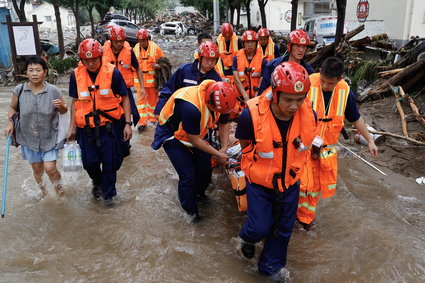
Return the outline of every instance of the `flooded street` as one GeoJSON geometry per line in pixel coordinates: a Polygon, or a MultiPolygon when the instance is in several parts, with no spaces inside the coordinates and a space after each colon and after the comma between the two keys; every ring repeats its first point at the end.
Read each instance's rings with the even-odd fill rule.
{"type": "MultiPolygon", "coordinates": [[[[33,178],[30,165],[22,160],[20,149],[11,148],[10,155],[7,199],[5,219],[0,219],[0,282],[263,282],[267,279],[256,272],[259,248],[254,259],[247,261],[237,254],[235,238],[244,220],[244,215],[238,212],[229,181],[221,169],[215,170],[212,184],[207,191],[212,200],[210,204],[200,205],[201,223],[191,224],[180,206],[177,195],[177,175],[163,150],[155,151],[149,148],[155,128],[149,127],[141,134],[133,131],[131,155],[126,158],[118,174],[117,187],[119,198],[115,207],[108,207],[92,199],[90,179],[85,171],[62,174],[66,197],[58,202],[48,179],[49,196],[41,202],[37,200],[38,189],[33,178]]],[[[287,267],[291,274],[292,282],[425,282],[425,185],[417,185],[413,178],[406,178],[383,169],[390,176],[384,177],[357,159],[346,158],[341,160],[337,195],[319,202],[316,225],[308,232],[295,228],[289,246],[287,267]]],[[[0,87],[0,127],[4,128],[12,87],[0,87]]],[[[0,173],[4,170],[5,139],[2,135],[0,147],[0,173]]],[[[61,171],[61,157],[58,162],[61,171]]]]}

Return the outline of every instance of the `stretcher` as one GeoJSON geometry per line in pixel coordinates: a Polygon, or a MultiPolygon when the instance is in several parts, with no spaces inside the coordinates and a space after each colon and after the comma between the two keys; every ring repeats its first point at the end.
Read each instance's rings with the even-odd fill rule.
{"type": "Polygon", "coordinates": [[[228,163],[226,167],[226,172],[231,182],[235,197],[238,209],[241,212],[245,212],[247,209],[246,183],[245,179],[245,175],[240,166],[241,152],[241,147],[238,141],[232,145],[232,146],[228,148],[226,152],[229,157],[228,163]]]}

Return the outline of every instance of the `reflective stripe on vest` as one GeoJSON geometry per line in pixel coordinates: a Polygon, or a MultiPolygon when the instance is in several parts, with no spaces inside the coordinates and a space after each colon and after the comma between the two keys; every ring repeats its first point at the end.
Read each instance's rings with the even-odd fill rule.
{"type": "Polygon", "coordinates": [[[107,63],[102,64],[96,77],[94,85],[85,66],[80,62],[74,70],[76,82],[77,84],[78,98],[75,102],[75,122],[78,127],[82,128],[87,125],[87,118],[89,123],[88,127],[95,127],[93,115],[93,110],[100,110],[108,115],[111,119],[108,118],[99,114],[100,124],[102,126],[109,122],[110,123],[120,119],[124,112],[120,104],[121,100],[120,96],[114,94],[111,88],[112,77],[115,67],[114,65],[107,63]]]}
{"type": "Polygon", "coordinates": [[[292,119],[291,125],[289,129],[286,137],[282,137],[274,117],[270,109],[273,98],[271,86],[261,95],[249,100],[247,105],[251,115],[254,130],[255,142],[244,148],[241,165],[243,171],[250,182],[272,189],[278,189],[282,191],[298,181],[304,170],[310,153],[306,150],[302,151],[295,147],[293,141],[299,137],[305,146],[309,146],[313,140],[316,131],[315,126],[315,120],[310,101],[307,99],[300,107],[292,119]],[[282,172],[283,168],[282,166],[284,149],[287,153],[285,172],[282,172]],[[284,145],[279,147],[274,146],[276,143],[284,145]]]}
{"type": "Polygon", "coordinates": [[[269,35],[268,43],[264,54],[263,51],[262,47],[259,42],[258,44],[258,48],[260,48],[262,53],[262,54],[267,61],[269,61],[275,58],[274,50],[274,46],[275,46],[274,42],[269,35]]]}
{"type": "Polygon", "coordinates": [[[134,75],[131,66],[131,48],[130,44],[126,41],[124,41],[124,44],[117,58],[112,50],[111,41],[108,40],[104,45],[104,53],[102,57],[103,62],[111,63],[117,67],[120,71],[125,81],[128,88],[134,86],[134,75]]]}
{"type": "Polygon", "coordinates": [[[236,56],[237,58],[237,68],[239,77],[241,82],[250,98],[254,97],[256,90],[259,86],[261,75],[263,57],[261,53],[261,48],[257,48],[253,58],[250,63],[246,56],[244,49],[239,50],[236,56]],[[245,71],[250,68],[252,71],[248,73],[245,71]]]}
{"type": "Polygon", "coordinates": [[[154,74],[155,76],[155,71],[152,65],[156,63],[157,49],[160,49],[154,42],[149,40],[147,49],[142,48],[138,42],[133,49],[133,50],[137,58],[141,69],[143,73],[144,83],[144,87],[154,87],[155,79],[154,74]]]}
{"type": "Polygon", "coordinates": [[[317,135],[321,136],[325,144],[329,145],[337,143],[339,138],[340,133],[344,125],[345,111],[348,98],[350,92],[350,88],[346,82],[341,79],[337,84],[333,92],[327,108],[325,109],[324,99],[320,82],[320,73],[317,73],[310,75],[311,87],[308,96],[313,102],[313,108],[316,112],[318,117],[318,130],[317,135]]]}
{"type": "MultiPolygon", "coordinates": [[[[204,96],[207,88],[216,81],[210,80],[204,80],[200,85],[182,88],[175,92],[169,99],[164,106],[160,113],[159,120],[160,125],[166,124],[169,118],[173,116],[174,112],[175,103],[175,99],[180,99],[188,102],[195,106],[199,110],[201,114],[200,127],[200,136],[203,137],[208,133],[208,129],[214,127],[220,116],[217,112],[213,119],[210,113],[210,111],[206,105],[204,96]]],[[[181,121],[178,128],[174,133],[174,137],[179,140],[185,142],[189,145],[190,144],[189,139],[187,133],[183,129],[181,121]]]]}
{"type": "Polygon", "coordinates": [[[232,67],[233,63],[233,58],[239,50],[238,45],[238,37],[233,33],[231,41],[230,40],[229,50],[226,50],[226,42],[224,36],[221,34],[218,36],[217,41],[219,49],[220,57],[222,58],[223,62],[224,69],[228,69],[232,67]]]}

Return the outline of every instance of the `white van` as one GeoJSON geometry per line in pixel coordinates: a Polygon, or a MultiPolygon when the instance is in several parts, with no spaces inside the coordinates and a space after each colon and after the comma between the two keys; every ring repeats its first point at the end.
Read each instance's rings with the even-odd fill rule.
{"type": "MultiPolygon", "coordinates": [[[[337,24],[337,16],[322,16],[320,17],[316,17],[308,19],[305,24],[304,29],[309,35],[312,40],[316,41],[320,45],[327,45],[335,41],[336,28],[337,24]]],[[[344,24],[344,33],[347,33],[347,28],[344,24]]]]}

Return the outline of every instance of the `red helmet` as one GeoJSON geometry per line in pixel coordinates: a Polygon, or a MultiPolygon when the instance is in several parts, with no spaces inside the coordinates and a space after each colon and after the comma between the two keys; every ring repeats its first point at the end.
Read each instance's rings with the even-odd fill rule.
{"type": "Polygon", "coordinates": [[[275,102],[277,102],[277,92],[281,92],[293,94],[307,93],[310,89],[310,85],[309,75],[305,68],[299,64],[291,61],[287,61],[277,66],[272,73],[271,78],[271,83],[273,91],[273,97],[275,102]]]}
{"type": "Polygon", "coordinates": [[[229,82],[224,82],[220,81],[222,82],[217,82],[213,83],[207,88],[205,97],[208,108],[219,113],[224,114],[230,113],[234,109],[236,102],[236,95],[232,86],[229,82]]]}
{"type": "Polygon", "coordinates": [[[244,32],[242,36],[242,41],[258,41],[257,33],[255,31],[251,30],[248,30],[244,32]]]}
{"type": "Polygon", "coordinates": [[[126,39],[126,35],[124,29],[118,26],[112,26],[110,30],[110,40],[119,41],[124,40],[126,39]]]}
{"type": "Polygon", "coordinates": [[[204,42],[199,46],[198,51],[199,57],[203,57],[214,58],[218,59],[220,55],[219,54],[219,50],[218,45],[211,41],[207,41],[205,42],[204,42]]]}
{"type": "Polygon", "coordinates": [[[89,38],[80,43],[78,50],[78,54],[81,59],[90,59],[99,57],[103,55],[103,48],[102,46],[97,40],[89,38]]]}
{"type": "Polygon", "coordinates": [[[261,28],[258,32],[258,34],[257,32],[258,37],[266,37],[270,36],[270,34],[267,28],[261,28]]]}
{"type": "Polygon", "coordinates": [[[295,29],[297,30],[293,30],[289,35],[287,48],[290,53],[291,49],[291,44],[306,45],[310,45],[310,40],[308,35],[305,31],[300,29],[295,29]]]}
{"type": "Polygon", "coordinates": [[[233,35],[233,28],[231,24],[229,23],[224,23],[221,28],[221,32],[224,37],[229,37],[233,35]]]}
{"type": "Polygon", "coordinates": [[[138,33],[137,31],[136,37],[138,40],[149,39],[149,31],[146,29],[140,29],[139,31],[138,29],[138,33]]]}

